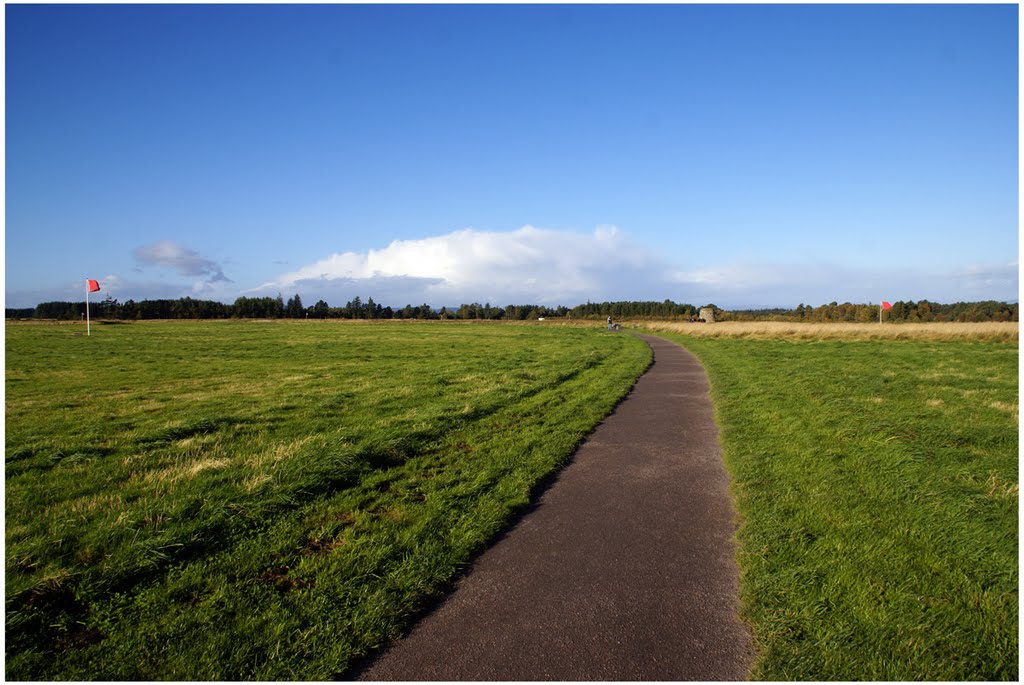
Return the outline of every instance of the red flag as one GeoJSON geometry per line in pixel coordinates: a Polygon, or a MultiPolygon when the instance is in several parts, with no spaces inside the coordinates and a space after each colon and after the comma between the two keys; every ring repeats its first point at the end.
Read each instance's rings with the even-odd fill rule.
{"type": "Polygon", "coordinates": [[[891,303],[884,301],[882,301],[881,306],[883,310],[890,310],[892,307],[891,303]]]}
{"type": "Polygon", "coordinates": [[[97,280],[87,279],[87,284],[88,292],[95,292],[100,290],[100,286],[97,280]]]}

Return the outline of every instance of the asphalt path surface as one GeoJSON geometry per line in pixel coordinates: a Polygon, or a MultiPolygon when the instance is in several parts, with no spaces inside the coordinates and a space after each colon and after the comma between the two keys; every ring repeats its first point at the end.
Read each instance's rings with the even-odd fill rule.
{"type": "Polygon", "coordinates": [[[753,653],[749,631],[738,618],[738,571],[735,561],[735,515],[721,458],[706,374],[696,358],[678,346],[656,337],[642,336],[654,350],[654,363],[628,396],[594,431],[528,514],[479,557],[451,595],[357,676],[364,680],[526,680],[746,680],[753,653]]]}

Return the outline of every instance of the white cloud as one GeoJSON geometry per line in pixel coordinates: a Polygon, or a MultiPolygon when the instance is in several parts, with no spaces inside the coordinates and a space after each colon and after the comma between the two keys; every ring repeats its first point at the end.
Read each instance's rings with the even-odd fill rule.
{"type": "Polygon", "coordinates": [[[662,265],[649,253],[633,245],[615,226],[600,226],[590,234],[528,226],[508,232],[480,231],[469,228],[442,235],[416,240],[396,240],[383,248],[360,253],[337,253],[259,286],[250,292],[290,291],[300,286],[315,297],[327,297],[321,293],[331,293],[335,300],[360,294],[396,304],[426,301],[436,305],[476,301],[503,303],[574,304],[588,299],[611,298],[663,271],[662,265]],[[382,289],[391,293],[392,299],[374,293],[382,289]]]}

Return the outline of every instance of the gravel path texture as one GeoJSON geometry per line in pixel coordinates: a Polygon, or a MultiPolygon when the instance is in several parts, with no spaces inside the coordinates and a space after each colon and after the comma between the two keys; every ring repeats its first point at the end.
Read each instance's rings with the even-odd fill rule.
{"type": "Polygon", "coordinates": [[[735,515],[721,458],[706,374],[695,357],[678,346],[656,337],[642,336],[654,351],[654,362],[627,397],[594,431],[528,514],[480,557],[450,595],[357,676],[364,680],[489,680],[512,681],[565,680],[745,680],[754,654],[748,629],[738,618],[738,569],[735,562],[735,515]]]}

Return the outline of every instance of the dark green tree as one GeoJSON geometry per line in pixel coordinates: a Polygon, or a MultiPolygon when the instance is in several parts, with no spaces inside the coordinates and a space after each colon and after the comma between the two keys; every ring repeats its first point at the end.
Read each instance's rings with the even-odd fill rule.
{"type": "Polygon", "coordinates": [[[296,293],[293,297],[288,300],[285,308],[286,310],[286,316],[289,318],[301,318],[306,314],[299,294],[296,293]]]}
{"type": "Polygon", "coordinates": [[[330,307],[324,300],[320,299],[311,308],[311,317],[321,319],[327,318],[330,307]]]}

